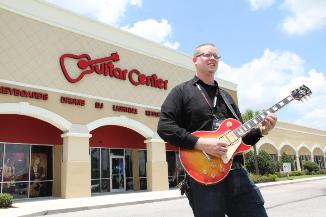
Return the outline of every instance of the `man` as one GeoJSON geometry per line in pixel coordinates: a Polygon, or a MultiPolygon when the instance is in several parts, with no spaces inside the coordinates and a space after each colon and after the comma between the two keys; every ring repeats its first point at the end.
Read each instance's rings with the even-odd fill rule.
{"type": "MultiPolygon", "coordinates": [[[[202,131],[215,130],[219,127],[220,122],[227,118],[233,118],[241,120],[241,115],[238,108],[229,94],[219,88],[218,83],[214,80],[214,76],[217,69],[220,57],[217,49],[215,45],[210,43],[198,45],[195,51],[193,59],[196,69],[196,76],[191,80],[183,83],[173,88],[162,105],[160,118],[158,126],[158,134],[166,141],[178,147],[201,150],[211,155],[219,157],[226,153],[227,149],[226,144],[216,138],[199,138],[191,134],[193,131],[202,131]]],[[[233,160],[233,165],[230,172],[226,178],[222,181],[212,185],[204,185],[189,177],[185,179],[190,188],[186,194],[187,195],[195,217],[224,217],[226,213],[230,217],[265,217],[267,216],[264,206],[264,201],[258,188],[249,179],[247,171],[243,167],[244,160],[242,155],[236,155],[233,160]]],[[[254,145],[264,135],[265,135],[275,126],[277,118],[274,114],[269,113],[259,128],[255,128],[242,138],[244,143],[250,145],[254,145]]]]}

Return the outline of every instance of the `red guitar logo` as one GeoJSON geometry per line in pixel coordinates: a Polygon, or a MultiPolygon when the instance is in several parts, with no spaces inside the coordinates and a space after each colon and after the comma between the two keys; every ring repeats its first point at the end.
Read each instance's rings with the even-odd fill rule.
{"type": "Polygon", "coordinates": [[[75,83],[79,81],[86,75],[95,72],[98,74],[103,74],[103,67],[98,66],[101,63],[109,64],[113,62],[121,60],[120,59],[119,55],[116,51],[115,53],[111,53],[111,55],[107,57],[91,60],[91,57],[87,54],[76,55],[72,54],[63,54],[60,58],[60,65],[63,72],[67,80],[72,83],[75,83]],[[69,72],[68,73],[66,62],[66,61],[71,60],[78,60],[77,65],[79,69],[83,70],[77,77],[73,78],[69,72]]]}

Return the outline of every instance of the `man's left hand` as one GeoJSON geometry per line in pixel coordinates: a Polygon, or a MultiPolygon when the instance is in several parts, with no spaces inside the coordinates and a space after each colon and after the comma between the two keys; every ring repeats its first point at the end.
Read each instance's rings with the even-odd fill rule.
{"type": "Polygon", "coordinates": [[[262,123],[261,127],[260,128],[262,135],[267,135],[269,131],[273,129],[274,128],[277,121],[277,116],[273,113],[268,113],[268,115],[267,115],[262,123]]]}

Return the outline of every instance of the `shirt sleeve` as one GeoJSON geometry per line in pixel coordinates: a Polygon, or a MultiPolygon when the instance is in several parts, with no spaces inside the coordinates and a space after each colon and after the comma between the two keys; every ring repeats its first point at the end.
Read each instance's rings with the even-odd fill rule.
{"type": "Polygon", "coordinates": [[[173,88],[167,97],[162,105],[161,110],[160,117],[157,129],[157,132],[163,140],[175,146],[190,149],[194,148],[196,143],[199,138],[193,135],[187,131],[185,126],[183,126],[184,105],[183,100],[182,87],[178,86],[173,88]]]}

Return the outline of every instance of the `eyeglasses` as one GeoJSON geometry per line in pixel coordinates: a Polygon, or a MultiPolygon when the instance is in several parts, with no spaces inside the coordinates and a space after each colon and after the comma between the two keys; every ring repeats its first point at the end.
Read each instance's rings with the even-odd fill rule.
{"type": "Polygon", "coordinates": [[[202,56],[209,59],[210,59],[213,55],[214,59],[218,60],[221,59],[221,56],[216,55],[218,54],[210,53],[202,53],[198,55],[195,56],[198,57],[202,56]]]}

